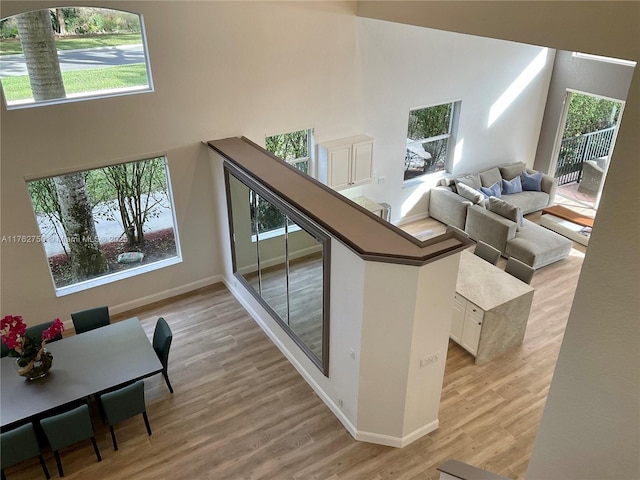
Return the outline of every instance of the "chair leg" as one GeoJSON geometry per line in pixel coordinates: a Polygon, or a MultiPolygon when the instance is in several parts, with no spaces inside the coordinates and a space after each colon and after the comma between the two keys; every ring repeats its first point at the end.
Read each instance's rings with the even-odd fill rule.
{"type": "Polygon", "coordinates": [[[45,474],[47,480],[48,480],[51,478],[47,467],[43,457],[41,453],[39,456],[40,463],[45,474]]]}
{"type": "Polygon", "coordinates": [[[150,425],[146,411],[143,411],[142,413],[146,428],[149,436],[153,435],[152,434],[151,428],[150,425]]]}
{"type": "Polygon", "coordinates": [[[99,462],[103,460],[102,459],[97,445],[95,437],[91,437],[91,441],[93,445],[96,456],[99,462]]]}
{"type": "Polygon", "coordinates": [[[56,462],[60,478],[64,476],[64,474],[59,453],[59,451],[53,451],[56,462]]]}
{"type": "Polygon", "coordinates": [[[119,450],[118,449],[115,433],[114,428],[111,424],[110,426],[109,426],[113,444],[114,450],[115,451],[119,450]]]}
{"type": "Polygon", "coordinates": [[[165,381],[170,391],[170,393],[173,393],[173,389],[169,380],[168,375],[166,372],[163,372],[163,375],[165,379],[165,381]]]}

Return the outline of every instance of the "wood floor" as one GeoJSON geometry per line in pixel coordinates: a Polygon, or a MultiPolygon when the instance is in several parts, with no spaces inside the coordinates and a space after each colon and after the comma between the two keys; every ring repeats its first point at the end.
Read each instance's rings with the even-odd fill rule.
{"type": "MultiPolygon", "coordinates": [[[[147,409],[154,435],[148,437],[141,417],[132,418],[115,427],[120,451],[113,452],[108,429],[94,413],[94,426],[103,461],[98,464],[89,441],[61,451],[67,479],[160,479],[379,480],[437,480],[436,467],[448,459],[454,458],[514,479],[524,478],[567,320],[585,249],[577,244],[567,259],[536,271],[532,284],[536,288],[532,311],[523,346],[478,367],[470,355],[450,341],[445,375],[438,429],[402,449],[356,442],[226,289],[220,284],[119,316],[115,320],[137,315],[150,338],[158,316],[164,316],[174,332],[169,371],[175,394],[169,394],[161,375],[145,380],[147,409]]],[[[36,458],[6,470],[9,480],[44,478],[36,458]]],[[[43,453],[53,478],[58,478],[52,453],[48,449],[43,453]]],[[[438,227],[426,223],[415,226],[416,230],[438,227]]]]}

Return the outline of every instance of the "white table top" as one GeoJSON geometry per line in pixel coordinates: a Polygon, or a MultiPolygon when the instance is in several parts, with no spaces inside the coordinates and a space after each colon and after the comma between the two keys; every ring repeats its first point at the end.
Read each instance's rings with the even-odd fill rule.
{"type": "Polygon", "coordinates": [[[488,311],[513,299],[533,291],[534,288],[467,250],[461,252],[456,290],[461,295],[484,310],[488,311]]]}
{"type": "Polygon", "coordinates": [[[48,375],[40,379],[30,381],[18,375],[14,357],[5,357],[1,359],[0,426],[4,427],[46,412],[52,409],[126,383],[153,375],[162,371],[162,365],[136,317],[47,344],[47,350],[53,354],[53,365],[48,375]]]}

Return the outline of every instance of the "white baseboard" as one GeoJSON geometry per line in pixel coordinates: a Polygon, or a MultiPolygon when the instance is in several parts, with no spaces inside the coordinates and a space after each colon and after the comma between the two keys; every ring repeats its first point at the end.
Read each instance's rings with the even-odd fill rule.
{"type": "Polygon", "coordinates": [[[370,432],[358,431],[356,436],[354,438],[357,440],[399,448],[403,448],[419,438],[437,429],[439,425],[439,420],[436,419],[428,424],[403,437],[384,435],[370,432]]]}
{"type": "Polygon", "coordinates": [[[401,218],[396,224],[396,226],[401,226],[410,223],[425,219],[429,217],[428,213],[423,213],[417,214],[410,216],[401,218]]]}
{"type": "Polygon", "coordinates": [[[216,275],[210,277],[159,292],[111,307],[109,307],[110,313],[115,314],[121,313],[130,310],[141,307],[175,296],[224,281],[221,275],[216,275]]]}

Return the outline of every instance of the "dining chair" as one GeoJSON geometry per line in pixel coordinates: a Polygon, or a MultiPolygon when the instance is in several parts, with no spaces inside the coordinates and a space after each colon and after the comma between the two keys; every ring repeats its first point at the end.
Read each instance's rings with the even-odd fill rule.
{"type": "MultiPolygon", "coordinates": [[[[26,331],[27,335],[40,341],[42,336],[42,332],[47,329],[53,325],[53,321],[49,321],[35,326],[28,327],[26,331]]],[[[62,333],[60,333],[47,342],[54,342],[63,339],[62,333]]]]}
{"type": "Polygon", "coordinates": [[[54,416],[40,420],[40,424],[43,429],[53,451],[60,477],[64,476],[59,450],[66,447],[87,439],[91,440],[97,458],[100,463],[102,459],[96,441],[89,411],[89,407],[86,403],[74,409],[54,416]]]}
{"type": "Polygon", "coordinates": [[[0,347],[1,349],[0,354],[0,358],[2,358],[8,356],[10,352],[10,349],[4,344],[5,343],[0,341],[0,347]]]}
{"type": "Polygon", "coordinates": [[[510,256],[505,267],[505,272],[510,274],[524,282],[530,284],[534,274],[535,270],[528,265],[510,256]]]}
{"type": "Polygon", "coordinates": [[[17,428],[6,432],[0,435],[1,473],[2,480],[6,480],[5,468],[15,465],[33,457],[38,456],[42,468],[47,479],[51,478],[42,454],[38,441],[35,430],[32,423],[28,423],[17,428]]]}
{"type": "Polygon", "coordinates": [[[83,333],[98,328],[109,325],[110,321],[109,311],[107,306],[101,306],[73,313],[71,315],[74,326],[75,332],[77,334],[83,333]]]}
{"type": "Polygon", "coordinates": [[[103,409],[110,429],[114,450],[117,451],[118,447],[114,429],[114,425],[139,414],[142,414],[149,437],[152,434],[147,414],[144,393],[144,382],[140,379],[139,381],[114,391],[100,395],[100,401],[103,409]]]}
{"type": "Polygon", "coordinates": [[[500,257],[501,253],[499,250],[488,244],[479,240],[476,245],[474,250],[474,254],[482,258],[491,264],[496,265],[500,257]]]}
{"type": "Polygon", "coordinates": [[[172,340],[172,331],[164,318],[160,317],[157,322],[154,332],[152,345],[163,367],[163,371],[162,372],[170,392],[173,393],[173,389],[168,377],[168,360],[169,352],[172,340]]]}

